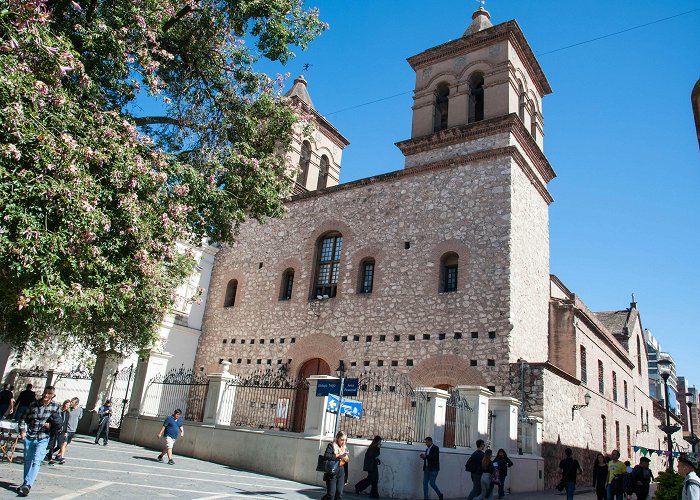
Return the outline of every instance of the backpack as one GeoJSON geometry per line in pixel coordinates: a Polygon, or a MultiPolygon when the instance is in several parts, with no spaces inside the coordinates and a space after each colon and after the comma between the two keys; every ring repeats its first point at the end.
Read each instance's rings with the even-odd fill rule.
{"type": "Polygon", "coordinates": [[[480,468],[481,464],[481,460],[475,451],[469,458],[465,465],[465,472],[476,473],[481,472],[480,468]]]}

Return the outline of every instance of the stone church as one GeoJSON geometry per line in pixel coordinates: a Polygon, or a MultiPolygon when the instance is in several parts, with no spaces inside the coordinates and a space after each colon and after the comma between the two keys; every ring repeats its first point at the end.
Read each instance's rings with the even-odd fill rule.
{"type": "Polygon", "coordinates": [[[294,377],[334,373],[341,359],[349,370],[392,370],[406,374],[414,386],[440,387],[481,386],[489,393],[521,399],[523,415],[542,418],[542,448],[550,484],[564,445],[574,447],[588,471],[590,453],[621,448],[623,457],[633,459],[632,446],[658,446],[648,389],[646,351],[641,336],[641,319],[634,303],[628,309],[595,314],[549,271],[549,207],[554,201],[546,186],[556,175],[544,152],[543,98],[553,91],[516,20],[492,25],[489,13],[480,7],[462,36],[407,59],[416,74],[411,137],[396,144],[405,157],[403,169],[339,185],[342,149],[350,142],[315,110],[304,78],[298,78],[287,95],[299,102],[314,119],[313,137],[299,139],[287,155],[299,169],[295,194],[287,203],[284,219],[243,224],[236,245],[223,247],[216,256],[194,368],[209,373],[220,371],[222,362],[231,362],[231,373],[247,374],[259,369],[283,369],[294,377]],[[590,404],[573,411],[590,394],[590,404]]]}

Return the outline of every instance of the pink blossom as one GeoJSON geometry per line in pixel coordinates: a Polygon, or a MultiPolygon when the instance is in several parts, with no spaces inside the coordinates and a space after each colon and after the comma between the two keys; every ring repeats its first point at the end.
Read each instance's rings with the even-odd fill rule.
{"type": "Polygon", "coordinates": [[[18,306],[18,310],[20,310],[27,306],[31,300],[29,297],[25,297],[24,295],[20,295],[17,302],[18,306]]]}
{"type": "Polygon", "coordinates": [[[76,2],[72,0],[71,1],[71,6],[74,10],[79,11],[83,10],[82,9],[80,5],[76,2]]]}

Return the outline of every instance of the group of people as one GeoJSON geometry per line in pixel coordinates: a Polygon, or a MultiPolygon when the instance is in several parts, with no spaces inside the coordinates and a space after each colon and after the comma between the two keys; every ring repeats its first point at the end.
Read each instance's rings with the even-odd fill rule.
{"type": "MultiPolygon", "coordinates": [[[[503,498],[505,481],[508,474],[508,468],[513,466],[513,462],[509,459],[505,450],[499,449],[494,457],[492,449],[485,449],[485,442],[479,438],[476,443],[477,448],[465,465],[465,469],[470,473],[474,485],[467,500],[490,500],[497,486],[498,498],[503,498]]],[[[336,434],[334,441],[328,444],[323,457],[325,461],[337,461],[336,473],[325,472],[323,478],[326,484],[327,491],[322,500],[341,500],[344,487],[347,483],[349,455],[347,448],[347,435],[342,430],[336,434]]],[[[424,442],[426,449],[418,456],[422,462],[424,499],[428,500],[430,487],[440,500],[445,497],[436,483],[440,467],[440,450],[431,437],[425,437],[424,442]]],[[[364,456],[363,471],[367,472],[367,476],[355,484],[355,492],[359,495],[370,486],[370,498],[379,498],[378,492],[379,466],[381,462],[379,458],[382,441],[381,436],[375,436],[364,456]]]]}

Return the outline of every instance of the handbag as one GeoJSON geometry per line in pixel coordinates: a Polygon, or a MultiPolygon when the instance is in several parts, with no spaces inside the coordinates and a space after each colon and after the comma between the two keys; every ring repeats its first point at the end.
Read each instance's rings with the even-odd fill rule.
{"type": "Polygon", "coordinates": [[[326,460],[325,455],[318,455],[316,470],[318,472],[325,472],[325,464],[326,460]]]}
{"type": "Polygon", "coordinates": [[[565,489],[565,484],[564,480],[560,480],[558,484],[555,487],[557,490],[561,492],[562,491],[565,489]]]}
{"type": "Polygon", "coordinates": [[[325,461],[324,468],[324,473],[334,476],[338,473],[339,467],[339,460],[335,459],[329,459],[325,461]]]}

